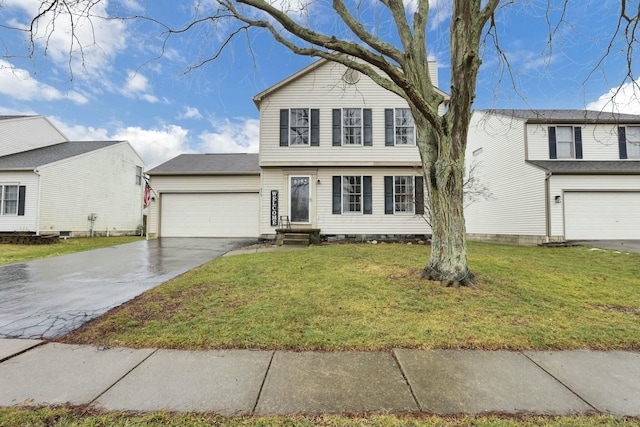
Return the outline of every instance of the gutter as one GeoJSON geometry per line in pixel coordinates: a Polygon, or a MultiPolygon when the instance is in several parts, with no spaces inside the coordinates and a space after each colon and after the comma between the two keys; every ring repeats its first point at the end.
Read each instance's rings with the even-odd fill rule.
{"type": "Polygon", "coordinates": [[[41,176],[38,169],[37,168],[32,171],[37,175],[38,179],[38,187],[37,191],[36,210],[36,236],[40,236],[40,211],[41,189],[41,176]]]}
{"type": "Polygon", "coordinates": [[[546,231],[545,242],[548,243],[550,242],[551,230],[551,223],[550,200],[550,179],[553,174],[550,170],[547,170],[545,174],[545,219],[546,231]]]}

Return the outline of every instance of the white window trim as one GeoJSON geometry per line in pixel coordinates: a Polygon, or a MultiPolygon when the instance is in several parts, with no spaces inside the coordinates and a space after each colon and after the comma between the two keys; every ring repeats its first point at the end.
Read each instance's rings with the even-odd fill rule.
{"type": "MultiPolygon", "coordinates": [[[[573,126],[556,126],[556,156],[558,160],[565,159],[576,159],[575,138],[575,131],[573,126]],[[560,154],[559,145],[560,143],[558,130],[562,128],[569,128],[571,136],[571,141],[570,156],[561,156],[560,154]]],[[[568,141],[563,141],[566,142],[568,141]]]]}
{"type": "Polygon", "coordinates": [[[364,175],[341,175],[341,205],[340,203],[341,209],[341,214],[346,215],[364,215],[364,175]],[[345,196],[344,189],[344,177],[351,177],[360,178],[360,211],[345,211],[344,196],[345,196]]]}
{"type": "Polygon", "coordinates": [[[311,215],[312,193],[312,179],[311,175],[289,175],[288,183],[289,189],[288,212],[289,218],[291,223],[300,224],[311,224],[311,215]],[[308,221],[304,222],[294,221],[293,220],[291,209],[292,208],[291,204],[292,190],[292,180],[295,178],[308,178],[309,186],[309,193],[308,208],[309,216],[308,221]]]}
{"type": "MultiPolygon", "coordinates": [[[[288,140],[288,147],[307,147],[311,146],[311,108],[289,108],[288,113],[289,117],[288,118],[289,124],[287,136],[288,140]],[[292,141],[291,134],[293,126],[292,123],[292,110],[306,110],[308,115],[307,136],[307,144],[293,144],[292,141]]],[[[303,126],[295,126],[298,128],[303,126]]]]}
{"type": "MultiPolygon", "coordinates": [[[[364,109],[356,107],[357,108],[341,108],[341,145],[348,147],[357,147],[364,146],[364,109]],[[345,110],[360,110],[360,139],[359,143],[354,144],[350,144],[346,143],[347,139],[345,133],[346,126],[345,125],[345,110]]],[[[357,128],[357,126],[349,126],[349,128],[357,128]]]]}
{"type": "MultiPolygon", "coordinates": [[[[402,107],[393,108],[393,119],[394,141],[394,145],[398,147],[414,147],[417,145],[416,138],[416,131],[415,120],[413,120],[413,139],[413,143],[407,144],[399,144],[397,136],[397,128],[399,127],[396,123],[396,114],[397,110],[402,109],[407,109],[411,114],[411,109],[402,107]]],[[[407,127],[406,125],[402,127],[407,127]]],[[[412,118],[413,119],[413,115],[412,118]]]]}
{"type": "Polygon", "coordinates": [[[20,183],[0,183],[0,216],[18,216],[18,212],[20,204],[20,183]],[[10,186],[18,187],[17,188],[16,209],[16,213],[4,213],[5,203],[5,188],[10,186]]]}
{"type": "Polygon", "coordinates": [[[415,215],[415,202],[416,204],[415,196],[416,192],[415,187],[415,175],[393,175],[393,203],[394,215],[404,215],[411,216],[415,215]],[[396,178],[400,178],[398,177],[410,178],[412,187],[412,193],[407,196],[411,199],[407,202],[411,208],[411,211],[396,211],[396,178]]]}
{"type": "Polygon", "coordinates": [[[144,180],[143,177],[144,173],[143,172],[143,168],[140,166],[136,165],[136,175],[135,182],[137,186],[142,186],[144,180]],[[138,174],[138,171],[140,171],[140,174],[138,174]]]}
{"type": "Polygon", "coordinates": [[[627,130],[625,139],[627,155],[627,159],[640,159],[640,155],[632,155],[631,153],[634,151],[640,151],[640,148],[635,148],[631,145],[636,145],[640,144],[640,139],[637,141],[630,141],[629,138],[629,134],[628,129],[631,128],[637,128],[640,132],[640,126],[627,126],[627,130]]]}

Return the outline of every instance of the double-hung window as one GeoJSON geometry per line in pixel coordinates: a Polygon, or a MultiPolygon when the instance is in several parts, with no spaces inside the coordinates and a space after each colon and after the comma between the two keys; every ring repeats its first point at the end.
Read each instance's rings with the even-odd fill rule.
{"type": "Polygon", "coordinates": [[[556,129],[556,135],[557,159],[570,159],[575,157],[574,152],[573,127],[569,126],[558,126],[556,129]]]}
{"type": "Polygon", "coordinates": [[[142,185],[142,167],[140,166],[136,166],[136,173],[135,182],[138,186],[142,185]]]}
{"type": "Polygon", "coordinates": [[[347,175],[342,176],[333,176],[333,214],[361,214],[368,215],[372,214],[372,176],[347,175]]]}
{"type": "Polygon", "coordinates": [[[410,108],[396,108],[394,111],[395,144],[396,145],[415,145],[415,129],[413,117],[410,108]]]}
{"type": "Polygon", "coordinates": [[[289,145],[294,146],[306,146],[310,145],[310,109],[295,108],[289,110],[290,114],[289,125],[289,145]]]}
{"type": "Polygon", "coordinates": [[[0,187],[0,213],[3,215],[18,215],[18,204],[19,198],[18,185],[5,185],[0,187]]]}
{"type": "Polygon", "coordinates": [[[394,209],[395,213],[414,213],[415,200],[414,189],[414,176],[394,176],[394,209]]]}
{"type": "Polygon", "coordinates": [[[640,126],[626,126],[626,152],[627,158],[637,159],[640,158],[640,126]]]}
{"type": "Polygon", "coordinates": [[[362,176],[342,176],[342,213],[362,213],[362,201],[363,197],[362,180],[362,176]]]}
{"type": "Polygon", "coordinates": [[[362,109],[358,108],[344,108],[342,112],[343,145],[362,145],[363,122],[362,117],[362,109]]]}

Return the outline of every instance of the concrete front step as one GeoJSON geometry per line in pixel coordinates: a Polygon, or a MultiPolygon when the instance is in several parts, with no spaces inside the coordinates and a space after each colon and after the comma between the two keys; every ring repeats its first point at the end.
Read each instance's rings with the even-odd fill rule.
{"type": "Polygon", "coordinates": [[[310,237],[308,233],[284,233],[283,238],[282,245],[310,245],[310,237]]]}

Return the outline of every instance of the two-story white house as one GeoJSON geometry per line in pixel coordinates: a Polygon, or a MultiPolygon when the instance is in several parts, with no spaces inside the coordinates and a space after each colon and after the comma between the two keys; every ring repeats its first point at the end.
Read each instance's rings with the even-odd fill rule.
{"type": "Polygon", "coordinates": [[[127,141],[70,141],[48,120],[41,116],[0,116],[0,233],[26,232],[31,234],[72,236],[136,234],[143,223],[142,207],[144,186],[143,161],[127,141]]]}
{"type": "Polygon", "coordinates": [[[480,110],[473,113],[469,133],[466,157],[467,168],[474,164],[474,177],[487,187],[492,197],[479,199],[465,209],[467,231],[472,239],[486,239],[522,243],[539,243],[551,241],[609,239],[640,239],[640,116],[580,110],[480,110]]]}
{"type": "MultiPolygon", "coordinates": [[[[413,119],[407,104],[402,98],[378,86],[370,78],[344,66],[325,60],[320,60],[255,96],[254,101],[260,113],[260,146],[256,165],[241,161],[243,155],[183,155],[148,171],[154,196],[149,212],[148,230],[150,237],[186,236],[253,237],[273,238],[286,221],[292,228],[317,229],[324,236],[388,236],[429,235],[430,230],[423,216],[425,193],[413,119]]],[[[437,82],[437,63],[429,63],[432,82],[437,82]]]]}

